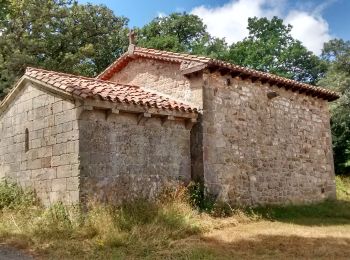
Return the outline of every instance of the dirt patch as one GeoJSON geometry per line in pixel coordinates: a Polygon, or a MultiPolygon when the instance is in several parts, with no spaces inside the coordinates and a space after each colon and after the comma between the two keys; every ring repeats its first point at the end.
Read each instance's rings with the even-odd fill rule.
{"type": "Polygon", "coordinates": [[[26,254],[20,250],[16,249],[17,248],[10,247],[6,245],[1,245],[0,243],[0,260],[31,260],[35,259],[31,256],[26,254]]]}

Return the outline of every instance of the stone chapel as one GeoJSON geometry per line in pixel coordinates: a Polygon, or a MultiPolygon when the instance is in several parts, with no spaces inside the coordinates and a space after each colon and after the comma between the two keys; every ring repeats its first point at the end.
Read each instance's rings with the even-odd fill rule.
{"type": "Polygon", "coordinates": [[[194,181],[203,183],[208,193],[234,205],[250,205],[300,203],[307,203],[335,197],[335,184],[328,103],[339,97],[332,91],[206,57],[143,48],[130,44],[128,51],[95,78],[91,78],[34,68],[29,68],[0,105],[0,179],[7,179],[34,190],[45,205],[60,201],[68,204],[83,202],[91,199],[106,202],[115,203],[140,197],[153,198],[165,187],[194,181]]]}

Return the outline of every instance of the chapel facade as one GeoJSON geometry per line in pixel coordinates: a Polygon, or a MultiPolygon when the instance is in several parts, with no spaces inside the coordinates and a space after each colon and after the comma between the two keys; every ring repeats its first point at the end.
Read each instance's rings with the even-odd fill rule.
{"type": "Polygon", "coordinates": [[[328,102],[338,98],[337,94],[328,90],[205,57],[142,48],[131,44],[127,52],[119,58],[95,78],[90,78],[33,68],[28,68],[25,74],[0,105],[0,177],[14,181],[25,187],[32,187],[47,206],[59,200],[69,204],[94,200],[115,203],[140,197],[153,198],[166,187],[184,184],[194,181],[204,184],[207,192],[233,205],[254,205],[316,202],[327,198],[335,198],[335,185],[328,102]]]}

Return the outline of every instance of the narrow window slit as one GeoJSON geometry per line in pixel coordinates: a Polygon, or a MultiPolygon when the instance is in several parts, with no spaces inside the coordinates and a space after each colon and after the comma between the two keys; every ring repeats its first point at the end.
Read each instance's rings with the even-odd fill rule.
{"type": "Polygon", "coordinates": [[[25,151],[26,153],[29,149],[29,131],[27,127],[25,130],[25,151]]]}

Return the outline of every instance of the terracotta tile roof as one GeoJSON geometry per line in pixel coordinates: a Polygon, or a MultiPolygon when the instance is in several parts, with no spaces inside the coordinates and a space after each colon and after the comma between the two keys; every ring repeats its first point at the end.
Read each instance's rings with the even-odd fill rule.
{"type": "Polygon", "coordinates": [[[210,69],[229,70],[233,75],[242,77],[243,78],[250,78],[253,80],[259,80],[264,83],[268,82],[272,85],[274,85],[309,95],[325,99],[325,100],[332,101],[340,97],[336,92],[322,88],[292,80],[268,73],[263,72],[222,61],[205,57],[193,55],[163,51],[138,47],[134,47],[133,52],[128,52],[123,55],[102,72],[97,78],[104,80],[108,80],[116,72],[121,69],[132,59],[139,57],[147,58],[177,63],[190,62],[198,64],[206,65],[205,67],[210,69]]]}
{"type": "Polygon", "coordinates": [[[154,93],[136,86],[120,84],[114,82],[79,76],[34,68],[28,67],[25,73],[25,76],[40,81],[60,90],[62,90],[72,95],[80,97],[84,99],[98,99],[113,102],[138,105],[151,108],[158,108],[170,110],[175,110],[188,113],[193,113],[197,111],[197,109],[183,103],[175,101],[156,93],[154,93]]]}

